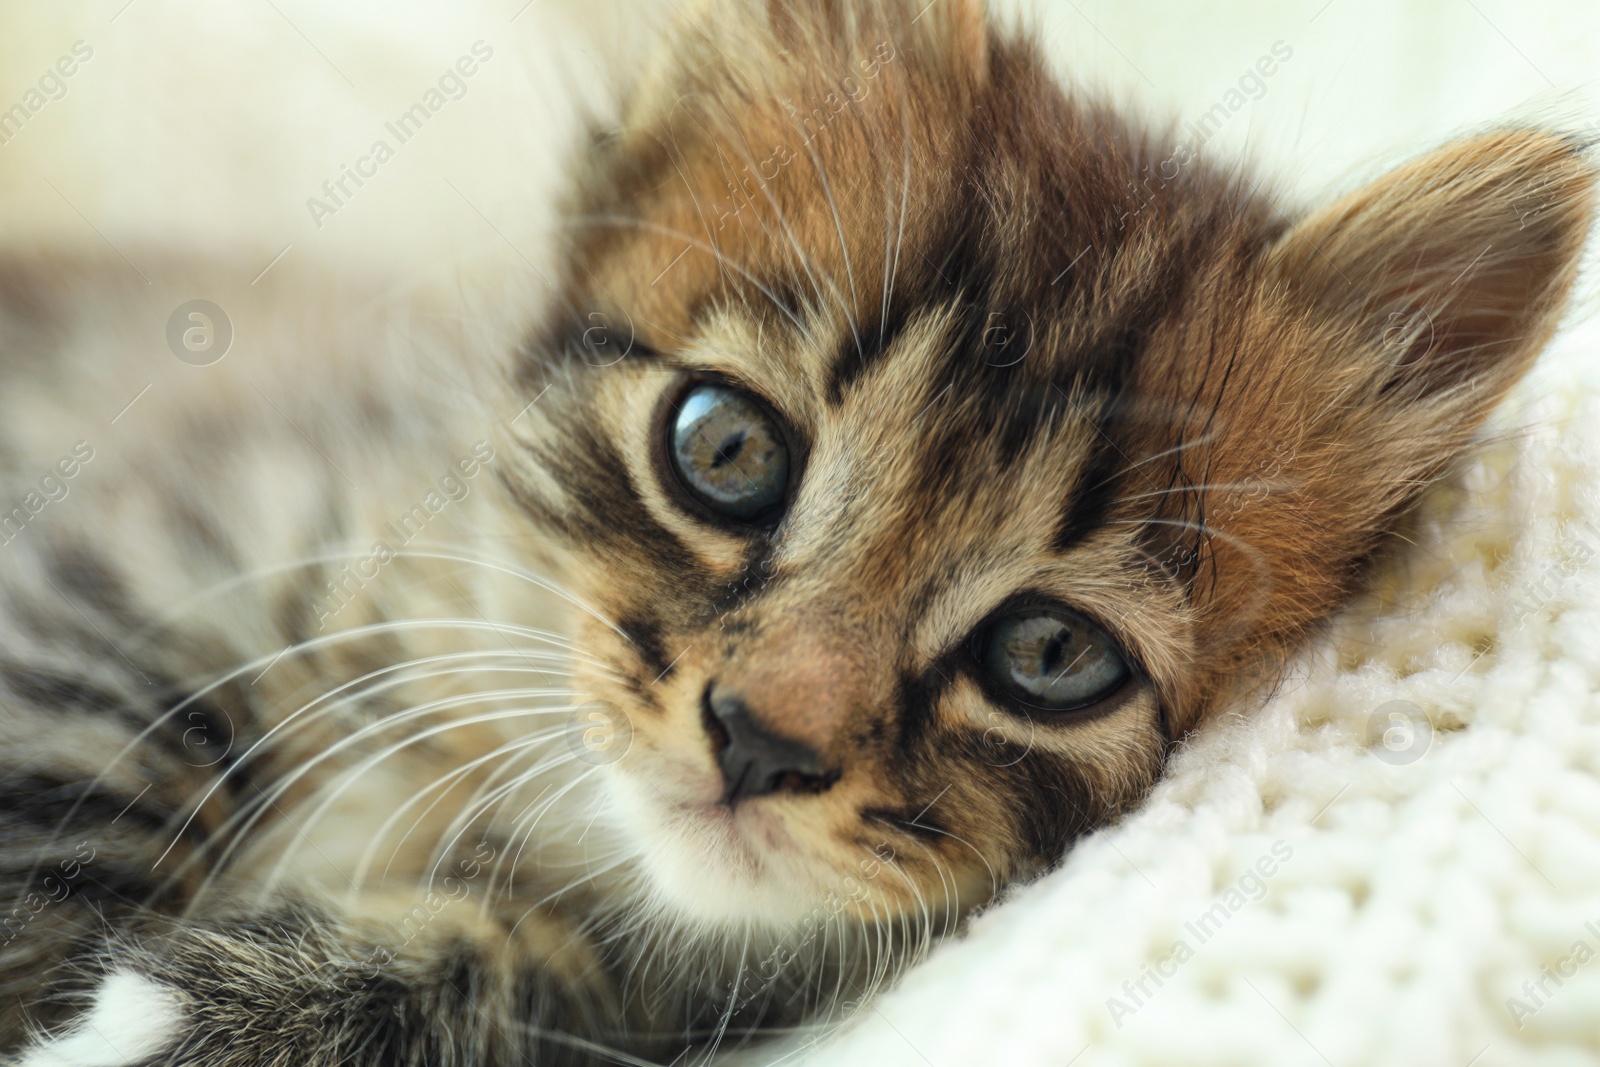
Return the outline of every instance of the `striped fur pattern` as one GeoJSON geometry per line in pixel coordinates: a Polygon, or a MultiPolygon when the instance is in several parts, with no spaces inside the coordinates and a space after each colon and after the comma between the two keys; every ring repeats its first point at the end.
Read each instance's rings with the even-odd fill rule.
{"type": "Polygon", "coordinates": [[[831,1022],[1002,888],[1056,864],[1074,840],[1140,803],[1172,746],[1250,688],[1351,592],[1421,490],[1447,467],[1555,328],[1593,210],[1595,173],[1585,145],[1539,129],[1499,129],[1445,146],[1318,211],[1283,210],[1250,174],[1181,152],[1119,111],[1061,88],[1025,35],[995,27],[977,1],[713,0],[641,74],[621,118],[583,148],[567,210],[558,293],[512,337],[449,335],[415,359],[416,333],[350,323],[300,294],[242,287],[221,301],[251,326],[256,362],[167,368],[115,455],[57,437],[85,410],[114,409],[148,374],[119,369],[151,306],[176,306],[208,268],[167,263],[152,294],[120,284],[109,266],[32,254],[0,266],[7,499],[27,500],[44,470],[70,491],[22,517],[0,560],[0,896],[0,1046],[35,1064],[486,1064],[673,1061],[806,1020],[831,1022]],[[733,530],[685,506],[663,462],[663,419],[689,382],[735,382],[779,414],[791,435],[797,486],[774,525],[733,530]],[[1023,714],[985,687],[972,640],[997,611],[1039,601],[1066,605],[1102,626],[1131,664],[1127,682],[1083,712],[1023,714]],[[813,749],[831,772],[815,785],[726,804],[706,694],[733,677],[770,725],[813,749]]]}

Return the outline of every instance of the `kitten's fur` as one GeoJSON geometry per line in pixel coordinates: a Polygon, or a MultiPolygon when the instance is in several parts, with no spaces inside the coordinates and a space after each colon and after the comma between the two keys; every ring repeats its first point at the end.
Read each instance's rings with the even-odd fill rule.
{"type": "MultiPolygon", "coordinates": [[[[1173,745],[1348,597],[1399,515],[1462,447],[1555,327],[1593,209],[1594,171],[1582,145],[1540,130],[1503,129],[1444,147],[1314,214],[1281,211],[1247,174],[1184,156],[1122,115],[1059,89],[1028,40],[993,28],[978,2],[718,1],[703,9],[642,77],[620,126],[596,136],[574,186],[559,293],[510,361],[498,425],[429,415],[437,389],[367,330],[332,338],[296,328],[295,301],[245,289],[224,296],[278,372],[223,363],[152,394],[139,453],[85,466],[66,505],[3,549],[5,693],[0,703],[0,891],[24,905],[0,951],[0,1047],[17,1046],[30,1023],[69,1027],[84,990],[158,1006],[129,1062],[250,1064],[591,1062],[600,1047],[669,1060],[689,1044],[835,1013],[1004,884],[1057,862],[1074,839],[1138,803],[1173,745]],[[771,533],[730,534],[678,506],[659,469],[660,410],[690,374],[731,378],[766,399],[804,439],[801,488],[771,533]],[[975,680],[968,637],[1001,604],[1045,595],[1100,621],[1138,664],[1134,680],[1088,717],[1019,716],[990,702],[975,680]],[[838,779],[727,809],[702,710],[708,681],[737,676],[767,719],[824,753],[838,779]],[[329,611],[328,588],[473,447],[489,437],[465,500],[329,611]],[[620,709],[632,743],[597,768],[569,743],[594,708],[620,709]],[[318,369],[316,393],[291,402],[300,365],[318,369]]],[[[151,312],[191,296],[175,264],[155,295],[117,291],[100,267],[31,256],[6,265],[7,471],[18,499],[99,365],[154,334],[151,312]]],[[[94,1062],[92,1028],[79,1028],[36,1062],[94,1062]]]]}

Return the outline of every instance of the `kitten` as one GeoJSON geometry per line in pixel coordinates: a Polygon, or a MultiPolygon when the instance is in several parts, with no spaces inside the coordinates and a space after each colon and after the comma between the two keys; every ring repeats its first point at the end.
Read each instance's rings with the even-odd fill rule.
{"type": "Polygon", "coordinates": [[[1252,178],[1057,85],[1027,35],[996,28],[978,1],[720,0],[706,5],[640,76],[620,122],[586,146],[567,209],[558,291],[479,397],[496,422],[480,434],[390,336],[317,313],[310,294],[217,289],[271,364],[225,361],[151,391],[137,443],[103,459],[92,442],[51,444],[105,366],[152,335],[150,308],[215,272],[168,263],[147,295],[94,264],[32,256],[4,268],[8,491],[17,501],[4,550],[0,789],[0,1044],[32,1063],[368,1064],[662,1062],[795,1023],[836,1019],[1002,887],[1056,864],[1076,838],[1139,804],[1172,746],[1270,669],[1352,592],[1399,519],[1527,368],[1558,320],[1593,211],[1595,172],[1584,145],[1540,129],[1500,129],[1442,147],[1320,211],[1286,211],[1252,178]]]}

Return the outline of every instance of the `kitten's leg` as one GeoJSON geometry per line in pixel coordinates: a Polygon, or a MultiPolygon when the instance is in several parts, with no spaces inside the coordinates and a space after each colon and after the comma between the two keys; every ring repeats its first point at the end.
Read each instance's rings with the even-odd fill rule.
{"type": "MultiPolygon", "coordinates": [[[[649,1052],[654,1043],[618,1029],[620,1010],[594,957],[570,944],[571,931],[536,917],[515,927],[440,913],[408,942],[392,937],[392,927],[307,905],[286,905],[246,919],[179,929],[119,950],[86,1015],[55,1042],[31,1051],[24,1067],[205,1064],[209,1067],[260,1065],[406,1067],[450,1063],[482,1065],[615,1063],[617,1051],[649,1052]]],[[[475,902],[463,900],[464,910],[476,912],[475,902]]]]}

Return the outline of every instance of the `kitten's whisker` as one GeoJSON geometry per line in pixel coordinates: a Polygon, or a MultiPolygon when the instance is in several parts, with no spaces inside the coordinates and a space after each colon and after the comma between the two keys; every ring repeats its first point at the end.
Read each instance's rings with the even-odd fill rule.
{"type": "Polygon", "coordinates": [[[377,848],[408,810],[431,792],[438,790],[438,794],[418,815],[403,835],[394,843],[389,860],[379,878],[379,885],[386,881],[395,856],[421,823],[453,790],[459,781],[487,763],[498,760],[506,765],[508,758],[528,749],[536,749],[560,734],[564,727],[553,727],[514,738],[484,754],[440,775],[421,787],[380,825],[370,845],[353,871],[351,879],[355,887],[367,886],[371,862],[377,848]]]}
{"type": "MultiPolygon", "coordinates": [[[[232,835],[212,866],[220,870],[257,821],[306,775],[328,760],[336,757],[374,733],[397,727],[411,725],[412,721],[440,710],[462,705],[504,699],[524,700],[535,691],[521,689],[459,695],[433,701],[384,717],[338,740],[328,748],[297,764],[291,771],[275,780],[270,794],[257,789],[261,803],[238,808],[208,837],[208,841],[223,834],[232,835]]],[[[529,715],[561,713],[571,708],[521,708],[447,721],[408,738],[357,769],[357,773],[364,773],[379,761],[411,744],[454,728],[529,715]]],[[[549,690],[540,695],[571,695],[570,690],[549,690]]],[[[176,838],[153,866],[157,866],[177,842],[176,838]]]]}
{"type": "MultiPolygon", "coordinates": [[[[537,827],[539,819],[581,782],[587,779],[591,774],[586,772],[578,776],[566,785],[560,788],[547,800],[540,804],[540,798],[535,798],[524,810],[513,817],[513,835],[521,835],[522,841],[517,850],[518,856],[537,827]],[[531,817],[525,832],[521,824],[524,819],[531,817]]],[[[562,763],[571,762],[575,757],[570,756],[551,765],[558,766],[562,763]]],[[[525,775],[525,779],[531,781],[535,775],[532,770],[525,775]]]]}
{"type": "Polygon", "coordinates": [[[1170,456],[1182,453],[1194,448],[1211,444],[1220,436],[1218,432],[1209,430],[1199,436],[1130,463],[1122,467],[1109,480],[1118,480],[1149,464],[1170,456]]]}
{"type": "MultiPolygon", "coordinates": [[[[439,628],[445,624],[457,627],[475,628],[481,624],[474,620],[442,619],[414,619],[375,623],[306,640],[279,653],[261,656],[244,663],[191,693],[158,716],[131,738],[89,781],[85,789],[62,816],[53,832],[57,837],[70,825],[84,797],[92,795],[108,774],[152,735],[197,701],[202,700],[220,688],[280,659],[288,651],[318,648],[365,636],[413,628],[439,628]]],[[[267,740],[266,735],[231,764],[196,803],[194,809],[178,829],[173,844],[179,840],[198,812],[222,784],[231,769],[243,763],[249,753],[267,740]]],[[[152,865],[157,867],[171,850],[170,845],[152,865]]],[[[386,669],[402,669],[410,663],[402,663],[386,669]]],[[[438,657],[424,657],[411,663],[424,662],[438,657]]],[[[284,723],[280,723],[267,732],[269,736],[284,723]]],[[[518,628],[529,634],[540,633],[526,628],[518,628]]]]}
{"type": "Polygon", "coordinates": [[[727,1002],[719,1014],[718,1021],[706,1055],[707,1062],[714,1058],[729,1025],[738,1002],[739,993],[747,970],[746,961],[748,957],[750,937],[747,926],[737,960],[737,967],[732,988],[727,1002]]]}
{"type": "Polygon", "coordinates": [[[1229,531],[1217,528],[1196,520],[1147,518],[1143,519],[1109,520],[1104,525],[1111,526],[1129,526],[1164,525],[1193,530],[1208,537],[1223,541],[1238,548],[1247,554],[1264,562],[1265,556],[1241,537],[1229,531]]]}
{"type": "Polygon", "coordinates": [[[865,354],[857,324],[860,301],[847,242],[837,204],[820,158],[808,138],[803,144],[823,190],[825,200],[831,213],[851,293],[851,306],[845,309],[847,322],[860,360],[865,361],[865,354]]]}
{"type": "MultiPolygon", "coordinates": [[[[437,552],[406,548],[394,551],[397,558],[417,558],[450,561],[478,566],[519,579],[550,593],[574,606],[631,643],[633,638],[582,598],[549,580],[519,568],[506,566],[502,563],[476,559],[453,552],[437,552]]],[[[491,626],[507,625],[490,623],[491,626]]]]}
{"type": "Polygon", "coordinates": [[[1193,485],[1176,486],[1117,498],[1117,503],[1131,503],[1143,500],[1163,498],[1169,496],[1214,491],[1240,491],[1251,492],[1265,488],[1269,492],[1280,492],[1292,489],[1299,485],[1298,480],[1262,479],[1241,482],[1223,482],[1193,485]]]}
{"type": "MultiPolygon", "coordinates": [[[[173,845],[187,829],[198,810],[205,805],[233,772],[244,765],[300,717],[326,700],[360,686],[371,679],[422,663],[445,661],[477,653],[455,653],[409,661],[377,669],[361,677],[345,683],[309,702],[276,723],[225,768],[208,790],[200,797],[195,810],[178,829],[173,845]]],[[[142,732],[113,760],[113,764],[120,759],[147,735],[183,708],[259,664],[259,660],[217,680],[181,701],[142,732]]],[[[397,624],[376,624],[366,629],[382,631],[407,627],[408,620],[397,624]]],[[[447,620],[466,624],[469,629],[478,625],[471,620],[447,620]]],[[[446,620],[422,620],[426,625],[436,628],[438,623],[446,620]]],[[[157,866],[171,849],[170,845],[155,862],[157,866]]],[[[329,641],[352,631],[344,631],[327,637],[329,641]]],[[[314,639],[301,645],[321,643],[324,639],[314,639]]],[[[495,656],[505,655],[495,649],[495,656]]]]}
{"type": "MultiPolygon", "coordinates": [[[[362,558],[371,552],[370,544],[357,545],[353,543],[349,550],[333,550],[266,565],[212,583],[167,607],[142,629],[148,630],[157,623],[179,617],[201,602],[223,595],[235,589],[282,574],[362,558]]],[[[549,581],[520,568],[509,568],[501,561],[480,560],[465,556],[451,555],[452,560],[496,569],[537,585],[592,613],[592,609],[576,601],[572,595],[549,581]]],[[[551,631],[538,631],[549,641],[563,647],[572,647],[570,641],[562,635],[551,631]]],[[[393,550],[394,557],[422,555],[419,551],[409,548],[393,550]]],[[[130,635],[135,642],[140,638],[140,630],[130,635]]]]}
{"type": "MultiPolygon", "coordinates": [[[[885,211],[885,252],[884,279],[880,321],[879,344],[884,343],[904,233],[907,206],[909,199],[911,175],[911,155],[909,131],[906,127],[908,122],[908,113],[902,109],[899,113],[902,126],[902,172],[901,176],[898,219],[893,240],[893,254],[890,258],[888,227],[889,211],[885,211]]],[[[886,184],[886,207],[889,200],[886,184]]]]}
{"type": "MultiPolygon", "coordinates": [[[[446,836],[456,834],[458,829],[464,830],[493,807],[500,794],[502,775],[511,775],[509,789],[519,788],[526,781],[529,769],[517,767],[517,758],[504,759],[500,765],[480,782],[440,832],[440,841],[446,836]]],[[[524,755],[537,759],[545,756],[550,742],[570,727],[562,726],[533,732],[537,742],[527,746],[524,755]]],[[[428,861],[431,870],[445,858],[446,853],[436,844],[428,861]]],[[[491,886],[496,883],[504,854],[503,850],[496,857],[489,881],[491,886]]],[[[561,764],[557,762],[545,768],[538,768],[540,774],[561,764]]],[[[493,828],[494,816],[490,815],[489,828],[493,828]]]]}
{"type": "MultiPolygon", "coordinates": [[[[825,294],[814,263],[804,250],[779,203],[764,183],[758,183],[758,187],[772,212],[792,253],[810,281],[818,306],[826,303],[825,294]]],[[[859,355],[861,351],[859,336],[856,332],[853,317],[834,281],[830,276],[822,275],[822,279],[827,282],[828,291],[851,326],[859,355]]],[[[756,220],[770,236],[773,232],[757,212],[756,220]]],[[[749,168],[754,162],[746,150],[745,163],[749,168]]],[[[751,200],[752,210],[756,206],[751,200]]],[[[809,337],[809,332],[801,328],[809,337]]]]}
{"type": "MultiPolygon", "coordinates": [[[[453,817],[441,832],[429,860],[430,879],[450,853],[459,837],[481,817],[489,813],[504,798],[570,761],[558,755],[553,759],[547,749],[549,743],[558,733],[541,735],[538,744],[530,749],[529,755],[546,762],[537,762],[531,767],[514,771],[514,777],[501,785],[485,782],[453,817]]],[[[506,860],[505,850],[501,850],[494,862],[490,880],[491,886],[499,883],[498,873],[506,860]]],[[[494,777],[511,767],[509,761],[494,777]]],[[[548,786],[535,799],[535,803],[548,790],[548,786]]]]}
{"type": "Polygon", "coordinates": [[[540,909],[553,902],[572,890],[595,880],[598,876],[608,874],[631,862],[632,858],[628,853],[619,850],[615,858],[605,865],[597,869],[588,869],[583,876],[570,880],[531,904],[528,910],[531,912],[540,909]]]}
{"type": "MultiPolygon", "coordinates": [[[[510,784],[500,796],[509,795],[511,791],[534,780],[538,775],[546,773],[555,768],[575,761],[576,757],[569,754],[566,758],[551,760],[547,766],[537,766],[524,773],[520,779],[510,784]]],[[[601,768],[596,765],[578,773],[546,803],[546,808],[560,799],[573,789],[579,786],[601,768]]],[[[472,820],[463,820],[464,824],[459,832],[446,843],[440,852],[445,855],[452,851],[472,820]]],[[[538,797],[531,803],[538,804],[538,797]]],[[[433,874],[437,871],[436,861],[433,874]]],[[[517,831],[514,825],[513,832],[517,831]]],[[[499,867],[497,860],[497,872],[499,867]]]]}
{"type": "MultiPolygon", "coordinates": [[[[569,713],[580,705],[550,708],[517,708],[452,719],[422,729],[374,754],[357,766],[344,770],[333,782],[318,789],[318,794],[326,794],[299,829],[302,835],[317,824],[345,791],[382,762],[407,748],[450,731],[476,725],[535,715],[569,713]]],[[[334,756],[348,746],[350,739],[342,739],[328,751],[319,755],[275,788],[275,799],[283,794],[291,784],[314,765],[334,756]]],[[[297,846],[291,843],[263,881],[269,887],[275,885],[279,875],[288,864],[297,846]]],[[[479,699],[479,695],[474,694],[469,698],[448,698],[420,706],[415,712],[422,713],[479,699]]]]}

